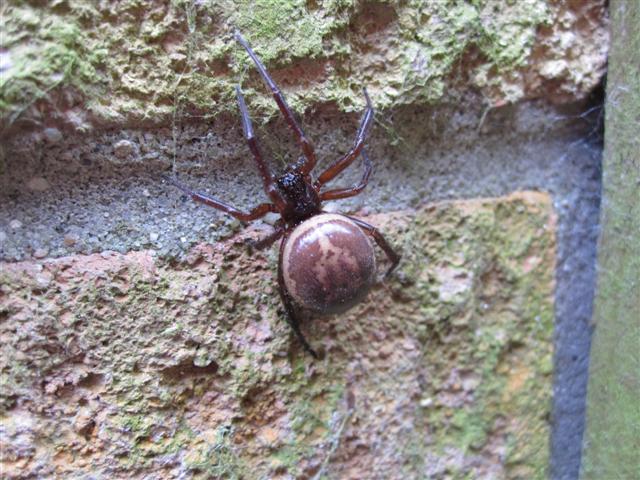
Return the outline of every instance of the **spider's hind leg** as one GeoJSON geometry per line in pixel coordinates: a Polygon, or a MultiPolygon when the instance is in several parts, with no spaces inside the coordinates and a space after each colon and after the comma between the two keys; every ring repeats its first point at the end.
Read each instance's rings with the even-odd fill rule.
{"type": "Polygon", "coordinates": [[[358,225],[367,235],[371,236],[376,243],[384,252],[391,263],[391,265],[385,274],[385,279],[390,275],[400,262],[401,256],[397,253],[395,251],[376,227],[356,218],[344,215],[358,225]]]}
{"type": "Polygon", "coordinates": [[[278,266],[278,281],[279,291],[285,310],[286,320],[303,347],[314,359],[318,359],[319,357],[315,350],[310,345],[301,331],[299,323],[294,306],[288,294],[284,280],[284,277],[282,269],[282,261],[284,246],[286,240],[286,236],[281,245],[278,266]]]}
{"type": "Polygon", "coordinates": [[[300,329],[298,320],[296,316],[295,310],[292,305],[290,300],[285,298],[287,294],[286,292],[282,292],[282,285],[281,287],[281,295],[286,312],[286,318],[287,322],[290,326],[303,347],[314,359],[318,359],[319,357],[315,350],[312,348],[302,333],[300,329]]]}
{"type": "Polygon", "coordinates": [[[281,221],[276,223],[274,231],[264,237],[257,240],[250,239],[247,242],[251,254],[255,250],[263,250],[269,247],[283,235],[285,230],[283,225],[281,221]]]}

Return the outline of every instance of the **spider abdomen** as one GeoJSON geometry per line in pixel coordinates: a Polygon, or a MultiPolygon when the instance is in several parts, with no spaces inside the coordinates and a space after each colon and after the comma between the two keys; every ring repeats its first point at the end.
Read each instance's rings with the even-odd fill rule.
{"type": "Polygon", "coordinates": [[[344,312],[365,298],[374,282],[376,274],[375,253],[368,236],[351,220],[345,216],[334,214],[320,214],[314,216],[297,226],[285,241],[281,266],[287,292],[298,305],[313,312],[323,314],[334,314],[344,312]]]}

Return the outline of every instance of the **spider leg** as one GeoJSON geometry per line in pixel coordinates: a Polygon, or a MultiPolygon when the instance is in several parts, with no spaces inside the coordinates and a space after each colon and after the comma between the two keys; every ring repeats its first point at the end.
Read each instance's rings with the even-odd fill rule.
{"type": "Polygon", "coordinates": [[[269,247],[285,233],[285,227],[281,221],[276,224],[274,231],[268,235],[258,240],[250,240],[247,242],[250,248],[257,250],[262,250],[269,247]]]}
{"type": "Polygon", "coordinates": [[[364,149],[361,152],[364,162],[364,170],[363,175],[359,183],[347,188],[330,190],[320,193],[320,201],[333,200],[347,198],[357,195],[367,186],[372,170],[372,164],[364,149]]]}
{"type": "Polygon", "coordinates": [[[366,89],[362,89],[364,94],[367,106],[360,123],[353,146],[343,157],[333,162],[317,179],[314,187],[319,188],[326,183],[333,179],[352,163],[358,156],[361,152],[364,146],[364,142],[372,124],[375,112],[366,89]]]}
{"type": "Polygon", "coordinates": [[[277,104],[287,123],[294,133],[299,143],[306,160],[301,169],[302,174],[309,174],[316,164],[316,158],[314,148],[311,142],[305,135],[302,129],[296,120],[282,93],[268,73],[264,66],[242,35],[237,30],[235,33],[235,39],[244,47],[248,54],[255,64],[263,80],[270,89],[277,104]]]}
{"type": "Polygon", "coordinates": [[[248,212],[244,212],[222,201],[203,193],[194,191],[171,177],[163,175],[164,179],[178,188],[184,193],[192,198],[192,200],[202,203],[222,211],[241,221],[246,222],[260,218],[270,212],[279,212],[274,204],[268,203],[264,203],[260,204],[248,212]]]}
{"type": "Polygon", "coordinates": [[[385,253],[387,257],[391,262],[391,265],[385,274],[385,278],[389,276],[397,266],[400,260],[400,255],[396,253],[380,232],[373,226],[354,217],[346,216],[356,223],[362,230],[373,238],[376,243],[385,253]]]}
{"type": "Polygon", "coordinates": [[[285,310],[286,320],[303,347],[314,359],[319,359],[318,355],[315,351],[309,344],[300,329],[299,323],[292,300],[290,298],[285,285],[282,264],[285,241],[281,242],[278,270],[278,279],[279,291],[285,310]]]}
{"type": "Polygon", "coordinates": [[[239,86],[236,86],[236,94],[239,108],[241,115],[244,134],[246,140],[255,160],[262,178],[264,189],[270,199],[282,210],[285,206],[285,202],[275,184],[273,176],[269,168],[263,158],[259,149],[256,137],[254,135],[253,128],[245,101],[239,86]]]}

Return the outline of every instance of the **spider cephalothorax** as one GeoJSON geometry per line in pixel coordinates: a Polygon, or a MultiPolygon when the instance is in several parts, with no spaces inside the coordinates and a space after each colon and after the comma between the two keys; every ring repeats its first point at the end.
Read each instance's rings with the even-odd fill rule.
{"type": "Polygon", "coordinates": [[[285,210],[282,211],[282,217],[285,222],[293,225],[305,220],[321,212],[321,202],[318,193],[308,179],[301,173],[294,171],[286,172],[276,180],[277,185],[285,202],[285,210]]]}
{"type": "Polygon", "coordinates": [[[212,196],[194,191],[171,178],[164,177],[194,200],[216,208],[242,221],[251,221],[262,217],[270,212],[279,213],[281,218],[276,222],[274,232],[251,246],[258,249],[266,248],[281,238],[278,272],[278,283],[288,322],[305,349],[313,356],[317,357],[300,330],[296,307],[319,314],[334,314],[346,311],[364,298],[376,279],[376,261],[370,237],[382,248],[391,263],[386,275],[392,272],[401,259],[376,228],[358,219],[343,215],[324,213],[321,208],[321,202],[355,196],[366,187],[372,170],[372,165],[364,150],[364,142],[373,120],[374,109],[365,89],[364,94],[367,106],[359,127],[354,144],[346,154],[334,161],[314,181],[310,176],[317,162],[313,146],[295,119],[281,92],[245,39],[236,31],[235,38],[245,48],[271,92],[289,127],[293,130],[304,157],[276,178],[261,155],[240,87],[235,88],[245,137],[258,167],[265,191],[272,203],[261,203],[249,212],[244,212],[212,196]],[[323,190],[323,186],[337,176],[359,156],[364,159],[364,173],[358,184],[345,188],[323,190]]]}

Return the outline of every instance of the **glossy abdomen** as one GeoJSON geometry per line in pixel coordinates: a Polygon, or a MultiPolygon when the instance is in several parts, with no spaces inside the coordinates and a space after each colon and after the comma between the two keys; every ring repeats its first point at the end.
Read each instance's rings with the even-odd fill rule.
{"type": "Polygon", "coordinates": [[[318,214],[298,225],[286,239],[281,262],[282,273],[287,291],[296,304],[304,308],[320,314],[332,314],[344,312],[365,298],[374,282],[376,274],[375,253],[369,238],[355,223],[345,216],[334,214],[318,214]]]}

